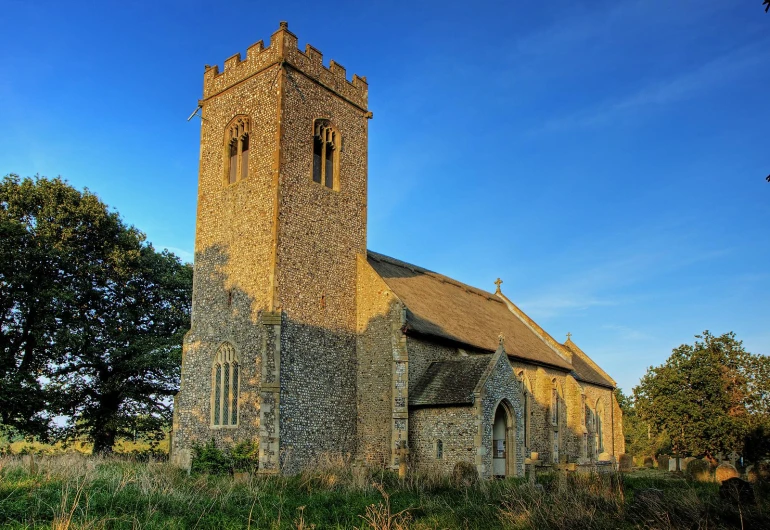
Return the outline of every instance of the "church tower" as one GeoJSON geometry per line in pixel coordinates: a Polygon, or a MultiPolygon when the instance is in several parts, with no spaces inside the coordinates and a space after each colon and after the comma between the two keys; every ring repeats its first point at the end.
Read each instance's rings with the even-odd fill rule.
{"type": "Polygon", "coordinates": [[[207,66],[204,77],[195,254],[192,324],[184,345],[181,388],[176,398],[172,458],[185,465],[192,445],[215,438],[223,445],[246,440],[259,441],[261,472],[296,471],[323,453],[354,453],[356,432],[356,256],[366,254],[367,145],[368,121],[366,78],[355,76],[348,82],[345,69],[333,61],[325,68],[320,52],[308,44],[303,52],[284,21],[265,47],[261,41],[248,48],[245,60],[238,54],[225,60],[223,71],[207,66]]]}

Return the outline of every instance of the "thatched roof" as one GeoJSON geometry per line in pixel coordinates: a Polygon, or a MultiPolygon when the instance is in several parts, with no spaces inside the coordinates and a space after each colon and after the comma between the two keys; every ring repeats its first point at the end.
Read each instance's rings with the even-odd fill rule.
{"type": "Polygon", "coordinates": [[[499,344],[499,334],[503,334],[505,350],[510,357],[571,371],[574,367],[554,351],[554,347],[548,344],[521,318],[513,313],[501,299],[493,294],[464,284],[442,275],[380,254],[368,251],[368,262],[407,308],[407,333],[432,337],[471,347],[483,351],[494,352],[499,344]]]}
{"type": "Polygon", "coordinates": [[[587,355],[569,338],[564,344],[564,347],[569,348],[573,353],[572,359],[573,371],[573,376],[577,379],[584,382],[595,384],[612,388],[616,386],[615,381],[613,380],[596,365],[589,360],[587,355]]]}
{"type": "Polygon", "coordinates": [[[409,392],[409,406],[417,406],[465,405],[473,403],[473,392],[491,361],[492,355],[483,354],[464,357],[454,360],[432,362],[425,372],[409,392]]]}

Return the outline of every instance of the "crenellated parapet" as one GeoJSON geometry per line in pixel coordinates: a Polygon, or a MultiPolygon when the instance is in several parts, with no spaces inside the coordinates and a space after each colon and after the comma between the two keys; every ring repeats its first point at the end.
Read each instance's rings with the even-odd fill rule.
{"type": "Polygon", "coordinates": [[[278,30],[272,34],[269,44],[266,48],[261,40],[248,48],[245,60],[239,53],[225,59],[223,71],[220,72],[218,66],[207,66],[204,75],[204,100],[221,92],[252,76],[281,65],[300,74],[309,77],[363,110],[367,110],[368,86],[366,78],[354,74],[349,81],[346,75],[346,69],[331,59],[328,67],[324,66],[322,52],[308,44],[302,52],[298,47],[297,37],[289,31],[287,22],[281,22],[278,30]]]}

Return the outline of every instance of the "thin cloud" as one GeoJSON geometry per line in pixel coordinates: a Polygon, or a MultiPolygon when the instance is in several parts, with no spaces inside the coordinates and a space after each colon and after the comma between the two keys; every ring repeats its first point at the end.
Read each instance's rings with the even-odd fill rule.
{"type": "Polygon", "coordinates": [[[768,52],[755,46],[751,46],[727,53],[697,68],[676,77],[653,83],[635,92],[622,97],[604,101],[594,107],[583,109],[566,116],[547,121],[543,127],[533,132],[557,132],[574,129],[595,127],[610,123],[620,117],[653,107],[658,107],[684,100],[700,92],[707,91],[734,81],[752,69],[758,68],[768,60],[768,52]]]}
{"type": "Polygon", "coordinates": [[[601,327],[606,330],[615,331],[619,335],[620,339],[625,340],[634,341],[649,340],[653,338],[652,336],[639,330],[627,326],[612,324],[606,324],[601,327]]]}
{"type": "Polygon", "coordinates": [[[610,306],[619,304],[614,300],[582,297],[577,294],[567,295],[552,293],[526,300],[519,304],[530,316],[536,319],[541,318],[551,318],[564,313],[568,313],[585,310],[597,306],[610,306]]]}
{"type": "Polygon", "coordinates": [[[621,305],[632,303],[652,294],[648,291],[631,297],[620,294],[626,287],[641,284],[652,278],[658,277],[702,263],[719,259],[732,254],[737,250],[730,248],[693,248],[685,234],[673,238],[665,227],[656,231],[647,226],[647,232],[642,236],[634,238],[626,237],[622,243],[606,241],[594,245],[584,244],[581,249],[570,248],[565,251],[565,257],[554,257],[560,261],[569,260],[572,272],[561,281],[550,285],[547,289],[534,296],[520,300],[521,307],[534,318],[546,319],[587,310],[593,307],[621,305]]]}

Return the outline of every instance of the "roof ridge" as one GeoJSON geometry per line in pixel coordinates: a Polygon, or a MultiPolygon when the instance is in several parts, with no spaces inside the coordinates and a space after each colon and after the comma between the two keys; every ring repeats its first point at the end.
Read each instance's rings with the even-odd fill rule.
{"type": "Polygon", "coordinates": [[[577,355],[587,363],[602,376],[606,377],[608,381],[612,383],[616,388],[617,384],[616,381],[604,370],[570,338],[568,338],[563,345],[577,355]]]}
{"type": "Polygon", "coordinates": [[[425,268],[372,251],[367,249],[367,255],[378,261],[384,261],[397,266],[411,270],[413,272],[419,272],[431,276],[440,281],[447,283],[471,293],[499,303],[504,303],[492,293],[459,281],[447,276],[425,268]]]}
{"type": "Polygon", "coordinates": [[[570,364],[572,364],[567,356],[572,354],[569,348],[558,342],[543,328],[538,324],[514,303],[501,292],[496,294],[499,299],[505,303],[511,313],[522,321],[526,325],[547,345],[558,355],[570,364]]]}

